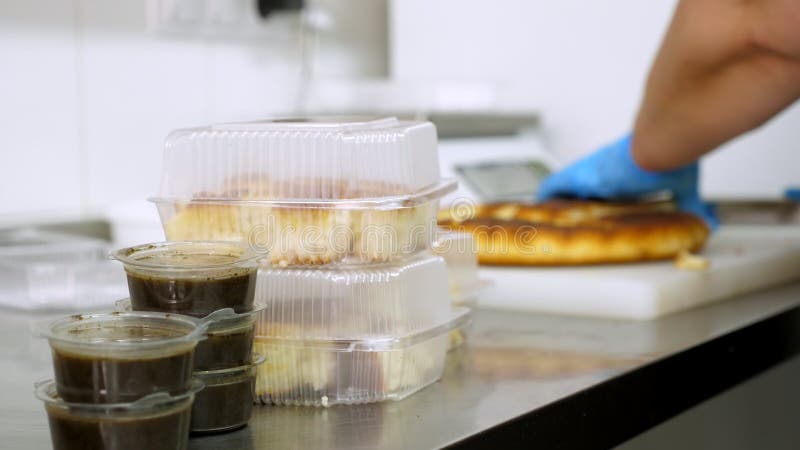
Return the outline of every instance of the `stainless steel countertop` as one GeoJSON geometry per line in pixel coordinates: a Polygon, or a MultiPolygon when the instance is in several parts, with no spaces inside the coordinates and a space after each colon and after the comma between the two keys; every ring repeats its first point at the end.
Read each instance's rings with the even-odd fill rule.
{"type": "MultiPolygon", "coordinates": [[[[633,322],[480,310],[476,311],[466,345],[449,355],[446,371],[441,381],[402,401],[359,406],[322,408],[284,407],[256,407],[249,426],[234,433],[191,439],[192,449],[365,448],[434,448],[453,443],[560,400],[568,400],[580,392],[617,378],[671,355],[676,355],[800,305],[800,282],[744,296],[649,322],[633,322]]],[[[3,400],[0,404],[0,447],[7,449],[49,449],[50,441],[44,409],[32,392],[32,382],[51,376],[49,351],[45,342],[31,338],[28,329],[32,315],[0,310],[0,368],[3,400]]]]}

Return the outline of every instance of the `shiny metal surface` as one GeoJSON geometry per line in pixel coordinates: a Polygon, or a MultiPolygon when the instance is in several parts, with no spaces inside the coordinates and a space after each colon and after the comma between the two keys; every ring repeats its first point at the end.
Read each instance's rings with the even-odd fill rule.
{"type": "MultiPolygon", "coordinates": [[[[800,282],[649,322],[631,322],[477,310],[466,345],[450,354],[445,375],[440,382],[400,402],[333,408],[257,407],[249,426],[233,433],[191,439],[191,449],[366,448],[433,448],[451,443],[602,382],[661,357],[682,351],[800,304],[800,282]]],[[[51,376],[49,351],[46,343],[29,337],[28,323],[34,317],[3,310],[0,316],[0,368],[4,398],[0,405],[0,449],[49,449],[49,434],[43,407],[33,396],[33,381],[51,376]]]]}

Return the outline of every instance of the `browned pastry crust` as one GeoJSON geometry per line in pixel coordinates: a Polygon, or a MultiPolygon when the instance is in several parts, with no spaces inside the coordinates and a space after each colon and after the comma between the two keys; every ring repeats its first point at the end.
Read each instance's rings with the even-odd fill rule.
{"type": "Polygon", "coordinates": [[[691,214],[675,211],[671,204],[662,202],[646,204],[618,203],[572,200],[559,200],[538,204],[501,204],[485,205],[475,208],[474,217],[463,220],[440,220],[440,224],[454,230],[472,233],[477,244],[479,263],[494,265],[573,265],[648,261],[672,258],[682,251],[696,251],[702,248],[710,232],[702,220],[691,214]]]}

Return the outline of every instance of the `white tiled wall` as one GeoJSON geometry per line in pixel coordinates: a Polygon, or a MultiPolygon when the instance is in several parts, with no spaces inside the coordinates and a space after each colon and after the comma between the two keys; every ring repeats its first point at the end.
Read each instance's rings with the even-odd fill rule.
{"type": "MultiPolygon", "coordinates": [[[[193,36],[173,36],[148,30],[146,2],[119,0],[4,0],[0,7],[0,219],[17,216],[91,213],[142,206],[146,197],[157,192],[163,140],[171,129],[218,121],[247,120],[294,112],[301,105],[299,18],[287,14],[270,20],[265,36],[245,39],[215,39],[193,36]]],[[[311,0],[306,3],[327,12],[329,25],[307,43],[314,77],[386,76],[386,3],[378,0],[311,0]],[[360,14],[349,13],[343,4],[358,10],[360,14]]],[[[147,214],[154,214],[154,208],[144,207],[147,214]]]]}

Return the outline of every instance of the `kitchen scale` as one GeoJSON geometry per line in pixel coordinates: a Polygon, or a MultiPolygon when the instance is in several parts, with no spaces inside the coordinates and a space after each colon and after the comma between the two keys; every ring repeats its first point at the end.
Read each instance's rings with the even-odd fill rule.
{"type": "Polygon", "coordinates": [[[441,139],[439,147],[441,169],[443,176],[456,178],[460,184],[458,190],[444,198],[442,204],[445,207],[457,200],[461,202],[468,201],[479,203],[510,201],[529,202],[534,200],[540,183],[561,166],[544,147],[538,135],[531,133],[510,136],[470,138],[468,139],[441,139]]]}

